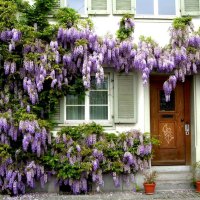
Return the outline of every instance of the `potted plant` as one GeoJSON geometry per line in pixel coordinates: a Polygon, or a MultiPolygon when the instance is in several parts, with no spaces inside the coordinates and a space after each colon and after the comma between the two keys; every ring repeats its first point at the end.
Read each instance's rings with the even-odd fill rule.
{"type": "Polygon", "coordinates": [[[143,185],[144,185],[145,194],[149,194],[147,195],[153,194],[155,193],[156,181],[157,176],[157,172],[155,171],[146,171],[144,174],[144,181],[143,185]]]}
{"type": "Polygon", "coordinates": [[[196,162],[193,166],[193,180],[196,187],[196,192],[200,192],[200,161],[198,162],[196,162]]]}

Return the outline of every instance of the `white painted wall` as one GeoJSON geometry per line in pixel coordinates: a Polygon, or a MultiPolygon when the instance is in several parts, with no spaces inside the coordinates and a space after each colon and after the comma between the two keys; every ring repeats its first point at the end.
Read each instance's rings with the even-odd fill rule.
{"type": "MultiPolygon", "coordinates": [[[[143,19],[135,18],[135,22],[134,41],[136,43],[138,43],[139,37],[142,35],[149,37],[150,35],[160,46],[164,46],[168,44],[170,39],[169,34],[169,27],[170,29],[172,23],[172,19],[143,19]]],[[[95,16],[91,17],[91,18],[94,23],[94,27],[97,34],[101,36],[105,36],[108,33],[112,34],[114,37],[119,27],[119,22],[122,16],[119,16],[109,15],[107,16],[95,16]]],[[[195,18],[194,17],[193,22],[196,31],[200,26],[200,18],[195,18]]]]}
{"type": "Polygon", "coordinates": [[[193,77],[192,93],[193,92],[191,97],[192,101],[191,103],[192,107],[191,112],[191,125],[192,143],[192,162],[195,162],[200,161],[200,122],[199,124],[200,120],[200,75],[198,74],[193,77]]]}

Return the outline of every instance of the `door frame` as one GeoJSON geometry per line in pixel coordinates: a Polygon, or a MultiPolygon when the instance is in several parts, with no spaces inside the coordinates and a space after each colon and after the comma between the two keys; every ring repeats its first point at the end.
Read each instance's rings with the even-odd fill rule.
{"type": "MultiPolygon", "coordinates": [[[[190,125],[190,130],[189,135],[184,134],[185,146],[185,165],[190,165],[191,163],[191,121],[190,110],[191,106],[190,102],[191,94],[191,76],[187,76],[189,77],[186,77],[185,82],[181,83],[182,85],[183,83],[184,97],[184,123],[190,125]]],[[[151,82],[154,81],[163,81],[163,83],[168,79],[169,75],[168,76],[164,75],[151,75],[149,80],[150,86],[151,88],[151,82]]],[[[151,118],[150,121],[150,130],[152,130],[151,125],[151,118]]],[[[150,111],[151,109],[151,105],[149,101],[150,107],[150,111]]],[[[149,99],[151,94],[149,92],[149,99]]],[[[151,92],[151,91],[152,90],[148,91],[151,92]]],[[[150,112],[151,114],[151,111],[150,112]]]]}

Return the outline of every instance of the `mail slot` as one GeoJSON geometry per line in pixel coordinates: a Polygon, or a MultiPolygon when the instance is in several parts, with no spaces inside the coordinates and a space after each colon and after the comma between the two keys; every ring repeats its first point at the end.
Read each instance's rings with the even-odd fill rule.
{"type": "Polygon", "coordinates": [[[168,119],[173,118],[173,115],[171,114],[164,114],[163,113],[162,118],[164,118],[168,119]]]}

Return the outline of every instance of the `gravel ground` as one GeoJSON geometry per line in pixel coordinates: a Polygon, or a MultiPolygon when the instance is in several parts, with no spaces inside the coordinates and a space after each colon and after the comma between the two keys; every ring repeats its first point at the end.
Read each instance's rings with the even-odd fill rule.
{"type": "Polygon", "coordinates": [[[193,190],[169,190],[167,191],[158,191],[153,195],[145,195],[144,193],[140,192],[135,193],[133,192],[122,192],[106,193],[83,195],[64,195],[52,193],[41,193],[27,194],[22,196],[14,197],[4,196],[0,196],[0,200],[137,200],[141,199],[143,200],[154,199],[158,200],[167,199],[185,199],[189,200],[196,199],[200,199],[200,193],[197,193],[193,190]]]}

